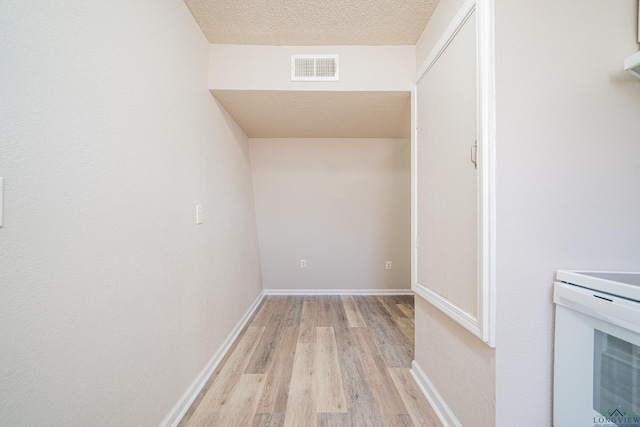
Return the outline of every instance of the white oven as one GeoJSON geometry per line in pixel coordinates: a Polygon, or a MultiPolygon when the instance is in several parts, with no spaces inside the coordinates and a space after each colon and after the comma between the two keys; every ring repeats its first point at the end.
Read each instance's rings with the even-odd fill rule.
{"type": "Polygon", "coordinates": [[[554,405],[553,418],[555,427],[640,427],[640,273],[558,271],[554,288],[554,301],[556,306],[555,344],[554,357],[554,405]]]}

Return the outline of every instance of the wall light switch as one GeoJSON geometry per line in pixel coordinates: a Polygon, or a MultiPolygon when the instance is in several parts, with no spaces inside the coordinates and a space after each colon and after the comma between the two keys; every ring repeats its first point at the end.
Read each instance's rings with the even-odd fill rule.
{"type": "Polygon", "coordinates": [[[0,177],[0,227],[4,226],[3,225],[3,204],[4,196],[3,198],[4,192],[3,177],[0,177]]]}
{"type": "Polygon", "coordinates": [[[386,261],[385,265],[385,269],[387,270],[391,270],[392,268],[392,261],[386,261]]]}
{"type": "Polygon", "coordinates": [[[196,224],[202,224],[203,222],[203,206],[201,205],[196,205],[196,224]]]}
{"type": "Polygon", "coordinates": [[[300,267],[303,268],[307,268],[307,260],[303,259],[301,259],[300,262],[300,267]]]}

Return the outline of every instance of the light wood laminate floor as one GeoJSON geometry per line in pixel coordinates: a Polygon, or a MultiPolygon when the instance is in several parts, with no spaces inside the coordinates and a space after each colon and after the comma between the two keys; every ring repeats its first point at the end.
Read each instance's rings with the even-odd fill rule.
{"type": "Polygon", "coordinates": [[[442,426],[409,372],[414,350],[414,311],[413,296],[267,296],[181,422],[182,426],[442,426]]]}

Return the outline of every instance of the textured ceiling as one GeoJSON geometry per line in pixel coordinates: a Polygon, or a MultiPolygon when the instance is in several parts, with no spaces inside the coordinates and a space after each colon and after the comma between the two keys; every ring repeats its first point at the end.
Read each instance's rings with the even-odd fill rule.
{"type": "Polygon", "coordinates": [[[229,44],[280,45],[291,46],[332,45],[412,45],[416,43],[439,0],[185,0],[186,4],[211,44],[229,44]]]}
{"type": "Polygon", "coordinates": [[[338,92],[316,91],[265,91],[211,90],[212,93],[250,138],[284,138],[305,137],[322,138],[410,138],[410,92],[338,92]]]}

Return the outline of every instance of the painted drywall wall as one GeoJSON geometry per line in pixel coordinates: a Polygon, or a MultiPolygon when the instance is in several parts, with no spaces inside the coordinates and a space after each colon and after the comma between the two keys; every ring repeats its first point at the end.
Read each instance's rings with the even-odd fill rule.
{"type": "Polygon", "coordinates": [[[640,81],[622,71],[623,59],[637,51],[637,0],[608,2],[588,0],[578,4],[570,0],[532,2],[517,0],[496,0],[497,144],[497,339],[496,370],[497,426],[512,426],[515,420],[523,420],[521,425],[551,425],[552,404],[553,319],[552,286],[556,269],[640,270],[640,159],[640,81]]]}
{"type": "Polygon", "coordinates": [[[244,45],[220,45],[212,44],[210,48],[210,59],[209,88],[214,89],[250,90],[337,91],[409,91],[412,78],[415,72],[415,49],[414,45],[406,46],[266,46],[244,45]],[[291,58],[291,54],[339,54],[339,72],[340,80],[335,82],[291,82],[291,58]]]}
{"type": "Polygon", "coordinates": [[[416,339],[416,361],[434,385],[458,420],[464,426],[493,426],[495,418],[495,352],[484,343],[438,309],[422,298],[416,296],[416,339]]]}
{"type": "MultiPolygon", "coordinates": [[[[456,418],[465,426],[493,426],[495,422],[495,351],[465,329],[424,300],[416,296],[416,347],[415,360],[442,397],[456,418]]],[[[425,29],[416,49],[419,67],[459,9],[463,2],[456,0],[441,0],[432,18],[425,29]]],[[[429,124],[429,118],[421,116],[420,122],[429,124]]],[[[456,270],[457,265],[448,267],[456,270]]]]}
{"type": "Polygon", "coordinates": [[[0,9],[0,176],[4,177],[4,223],[0,234],[0,424],[15,426],[157,425],[202,370],[261,291],[258,253],[247,138],[211,97],[207,87],[208,44],[183,2],[128,1],[117,0],[108,2],[1,2],[0,9]],[[195,204],[204,206],[204,224],[195,225],[195,204]]]}
{"type": "Polygon", "coordinates": [[[410,289],[410,144],[408,140],[388,139],[250,139],[253,180],[264,289],[410,289]],[[392,270],[384,270],[387,259],[393,262],[392,270]],[[300,268],[300,259],[307,260],[307,268],[300,268]]]}

